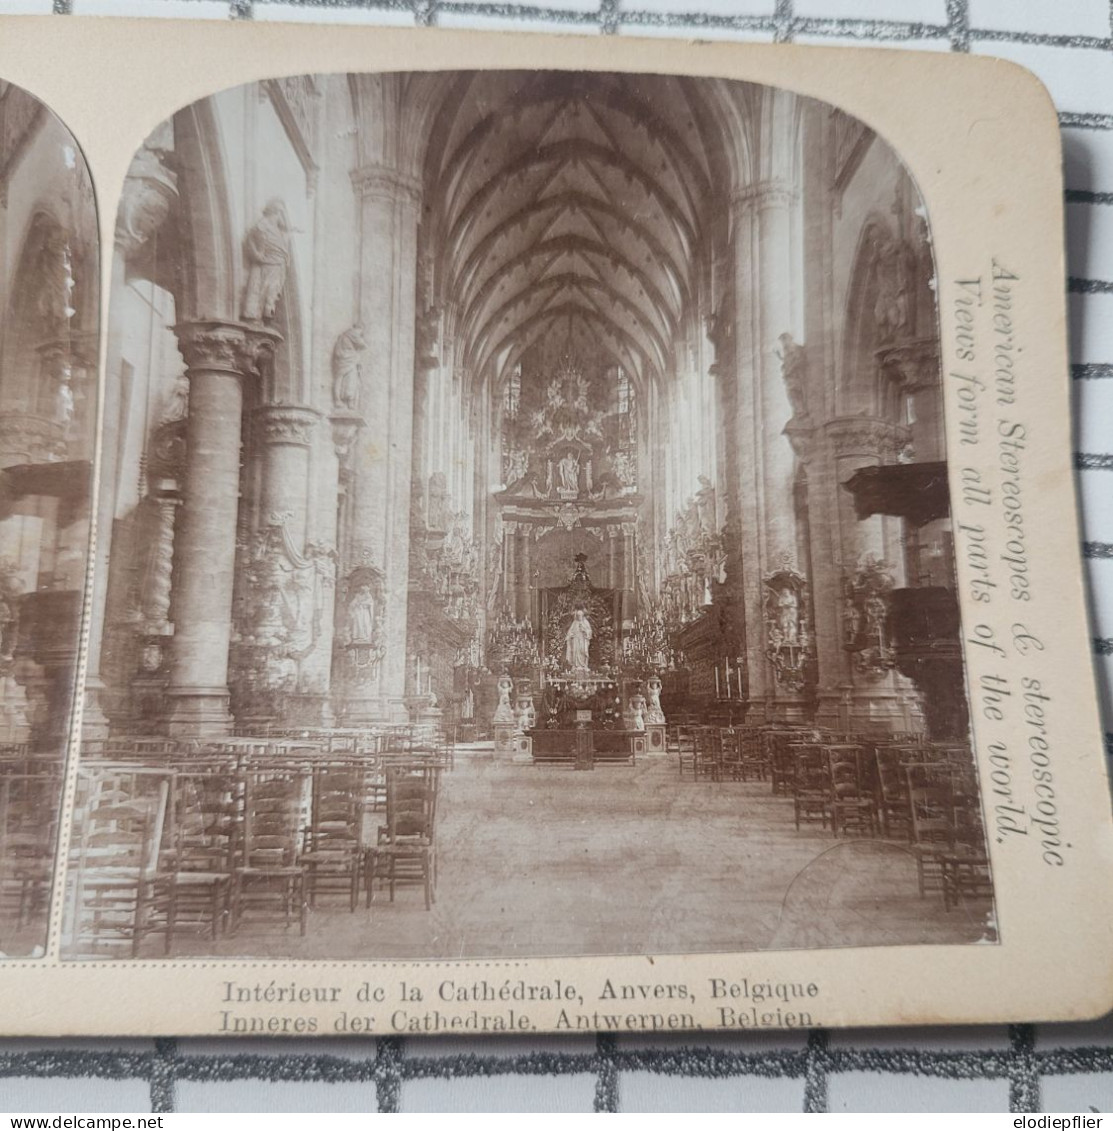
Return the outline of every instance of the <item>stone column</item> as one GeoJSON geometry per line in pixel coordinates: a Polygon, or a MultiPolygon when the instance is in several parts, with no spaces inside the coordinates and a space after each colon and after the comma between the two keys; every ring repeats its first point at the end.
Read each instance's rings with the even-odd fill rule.
{"type": "Polygon", "coordinates": [[[314,428],[321,414],[309,407],[292,405],[275,404],[262,406],[254,413],[263,452],[262,516],[264,523],[283,520],[293,543],[300,552],[305,546],[308,524],[310,476],[309,457],[314,428]]]}
{"type": "MultiPolygon", "coordinates": [[[[154,134],[134,158],[125,181],[116,223],[110,294],[103,297],[113,304],[106,346],[106,377],[103,388],[103,419],[108,430],[113,429],[120,416],[120,370],[123,353],[123,323],[119,307],[126,285],[128,259],[139,251],[163,223],[178,195],[176,175],[162,163],[163,150],[155,147],[160,138],[154,134]]],[[[115,493],[120,446],[112,440],[100,445],[100,488],[96,502],[96,559],[88,634],[87,661],[82,727],[85,738],[106,737],[109,728],[101,700],[104,687],[100,669],[110,567],[110,556],[116,501],[115,493]]],[[[172,148],[172,137],[165,137],[166,149],[172,148]]]]}
{"type": "Polygon", "coordinates": [[[421,184],[397,169],[383,165],[368,165],[353,171],[352,182],[359,199],[361,222],[360,273],[360,319],[366,330],[365,381],[360,406],[368,422],[354,452],[352,558],[342,566],[345,573],[363,564],[382,570],[384,602],[383,651],[377,700],[349,704],[352,721],[404,720],[406,656],[415,353],[417,229],[421,184]]]}
{"type": "MultiPolygon", "coordinates": [[[[883,564],[894,588],[905,584],[901,519],[891,516],[875,515],[859,520],[851,493],[843,486],[859,468],[895,463],[898,452],[908,443],[908,429],[880,419],[858,416],[835,418],[824,426],[827,474],[818,490],[817,504],[833,526],[829,543],[836,547],[843,571],[838,584],[853,580],[868,560],[883,564]]],[[[910,682],[893,668],[887,671],[865,670],[843,646],[849,631],[847,621],[851,615],[838,594],[837,639],[842,661],[832,650],[820,659],[819,713],[822,720],[851,731],[918,730],[923,723],[918,693],[910,682]]],[[[826,610],[827,621],[832,621],[830,606],[826,610]]]]}
{"type": "Polygon", "coordinates": [[[175,548],[176,584],[173,596],[174,645],[167,692],[169,703],[168,729],[171,735],[223,735],[232,730],[227,682],[239,494],[243,380],[256,380],[279,339],[272,331],[233,323],[209,321],[174,326],[190,384],[184,500],[175,548]]]}
{"type": "MultiPolygon", "coordinates": [[[[793,303],[792,209],[797,197],[790,184],[771,180],[748,186],[732,198],[735,263],[735,318],[736,420],[731,439],[736,445],[740,530],[743,549],[743,604],[752,720],[776,714],[775,701],[784,697],[776,687],[766,655],[763,576],[788,563],[798,569],[793,494],[795,455],[784,429],[794,414],[781,372],[779,335],[792,329],[793,303]]],[[[799,696],[788,695],[794,705],[799,696]]]]}
{"type": "Polygon", "coordinates": [[[507,607],[512,618],[517,620],[520,616],[517,604],[518,584],[518,561],[517,557],[518,539],[518,523],[508,521],[503,523],[504,549],[505,558],[504,579],[504,590],[507,607]]]}

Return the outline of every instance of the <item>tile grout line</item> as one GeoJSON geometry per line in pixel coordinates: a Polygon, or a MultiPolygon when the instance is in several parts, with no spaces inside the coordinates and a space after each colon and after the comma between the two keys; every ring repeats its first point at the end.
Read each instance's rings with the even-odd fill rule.
{"type": "Polygon", "coordinates": [[[400,1109],[400,1098],[402,1075],[400,1063],[403,1051],[403,1042],[399,1037],[382,1038],[377,1041],[374,1065],[374,1074],[377,1096],[377,1106],[379,1113],[398,1113],[400,1109]]]}
{"type": "Polygon", "coordinates": [[[821,1029],[809,1031],[805,1061],[805,1083],[803,1101],[803,1113],[828,1113],[828,1075],[829,1067],[828,1040],[826,1031],[821,1029]]]}
{"type": "Polygon", "coordinates": [[[794,35],[794,0],[776,0],[774,15],[774,43],[791,43],[794,35]]]}
{"type": "Polygon", "coordinates": [[[951,44],[951,50],[955,52],[968,53],[970,49],[970,33],[968,0],[946,0],[946,7],[948,20],[947,25],[948,34],[951,44]]]}
{"type": "Polygon", "coordinates": [[[618,1073],[614,1057],[616,1042],[613,1035],[599,1033],[596,1037],[596,1050],[597,1074],[593,1110],[598,1113],[615,1113],[620,1110],[619,1101],[618,1073]]]}
{"type": "Polygon", "coordinates": [[[1035,1053],[1035,1031],[1033,1025],[1010,1025],[1009,1030],[1010,1047],[1009,1060],[1009,1113],[1039,1112],[1040,1108],[1040,1076],[1035,1053]]]}
{"type": "Polygon", "coordinates": [[[150,1089],[151,1113],[171,1113],[175,1112],[176,1082],[174,1069],[177,1058],[177,1041],[173,1038],[155,1038],[155,1055],[153,1059],[149,1083],[150,1089]]]}

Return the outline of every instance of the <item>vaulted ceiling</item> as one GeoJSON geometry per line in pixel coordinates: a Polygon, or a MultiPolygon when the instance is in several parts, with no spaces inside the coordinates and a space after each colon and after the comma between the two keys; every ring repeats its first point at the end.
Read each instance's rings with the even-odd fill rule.
{"type": "Polygon", "coordinates": [[[731,159],[694,87],[682,80],[659,77],[557,73],[489,72],[464,76],[445,96],[432,125],[425,172],[426,239],[436,256],[435,273],[440,299],[455,309],[454,336],[469,374],[502,373],[533,343],[551,333],[574,338],[615,359],[642,383],[669,371],[683,316],[692,308],[696,265],[714,198],[724,188],[721,162],[731,159]]]}

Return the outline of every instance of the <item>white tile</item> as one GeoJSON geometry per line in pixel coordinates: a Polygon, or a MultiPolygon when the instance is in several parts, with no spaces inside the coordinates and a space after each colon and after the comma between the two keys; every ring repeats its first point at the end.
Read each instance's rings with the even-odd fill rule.
{"type": "Polygon", "coordinates": [[[570,9],[570,17],[568,21],[518,17],[488,17],[465,12],[461,13],[439,8],[436,15],[437,26],[445,28],[470,28],[480,30],[512,30],[528,32],[544,32],[568,34],[600,34],[601,25],[596,17],[597,7],[589,10],[591,18],[570,9]]]}
{"type": "Polygon", "coordinates": [[[793,42],[800,44],[813,44],[831,46],[844,46],[899,49],[921,51],[949,52],[951,48],[950,40],[941,38],[923,39],[919,38],[909,39],[875,40],[841,36],[802,35],[796,36],[793,42]]]}
{"type": "Polygon", "coordinates": [[[1084,129],[1075,127],[1065,127],[1061,132],[1063,149],[1064,179],[1067,188],[1095,192],[1113,192],[1113,130],[1084,129]]]}
{"type": "MultiPolygon", "coordinates": [[[[669,26],[659,24],[630,22],[621,24],[619,29],[621,33],[632,36],[667,37],[682,39],[687,42],[710,41],[760,42],[773,43],[773,31],[758,31],[730,28],[701,26],[697,23],[680,23],[669,26]]],[[[669,10],[676,12],[675,8],[670,3],[669,10]]]]}
{"type": "Polygon", "coordinates": [[[73,0],[72,13],[79,15],[131,16],[167,18],[229,20],[229,4],[221,0],[148,0],[144,3],[137,3],[133,0],[73,0]]]}
{"type": "Polygon", "coordinates": [[[682,1112],[701,1113],[724,1112],[799,1112],[803,1111],[804,1083],[803,1078],[769,1078],[757,1076],[722,1078],[697,1078],[638,1071],[621,1073],[619,1077],[619,1096],[618,1111],[623,1112],[682,1112]]]}
{"type": "Polygon", "coordinates": [[[1108,6],[1100,0],[1056,0],[1052,3],[1041,0],[969,0],[969,22],[973,30],[1015,31],[1060,35],[1083,35],[1108,38],[1110,31],[1110,16],[1108,6]]]}
{"type": "Polygon", "coordinates": [[[1099,704],[1102,713],[1104,729],[1108,731],[1113,731],[1113,656],[1095,656],[1095,670],[1097,682],[1099,704]]]}
{"type": "Polygon", "coordinates": [[[1067,258],[1068,273],[1072,276],[1107,280],[1113,280],[1113,205],[1071,203],[1066,206],[1067,258]]]}
{"type": "Polygon", "coordinates": [[[620,13],[643,11],[659,13],[678,13],[704,15],[716,17],[729,17],[752,16],[770,18],[774,16],[775,4],[772,0],[727,0],[716,3],[712,0],[624,0],[620,5],[620,13]]]}
{"type": "Polygon", "coordinates": [[[407,1080],[402,1083],[400,1109],[404,1112],[587,1112],[593,1111],[596,1080],[595,1073],[556,1076],[536,1075],[507,1075],[407,1080]]]}
{"type": "Polygon", "coordinates": [[[1005,1026],[987,1026],[983,1027],[958,1027],[859,1029],[834,1031],[829,1034],[830,1049],[920,1049],[936,1051],[977,1050],[1006,1050],[1009,1046],[1008,1032],[1005,1026]]]}
{"type": "MultiPolygon", "coordinates": [[[[1075,445],[1078,450],[1092,452],[1113,451],[1113,378],[1095,378],[1072,381],[1072,390],[1076,425],[1075,432],[1075,445]]],[[[1109,487],[1113,491],[1113,481],[1109,487]]]]}
{"type": "Polygon", "coordinates": [[[6,1113],[91,1113],[146,1112],[150,1110],[150,1086],[146,1081],[137,1079],[107,1080],[92,1078],[38,1078],[17,1077],[0,1079],[0,1111],[6,1113]]]}
{"type": "Polygon", "coordinates": [[[794,14],[803,17],[897,21],[905,23],[925,23],[945,26],[947,22],[946,0],[900,0],[899,4],[890,0],[796,0],[793,6],[794,14]]]}
{"type": "Polygon", "coordinates": [[[345,1112],[349,1113],[378,1112],[377,1090],[373,1082],[346,1083],[332,1083],[316,1081],[240,1081],[178,1081],[175,1086],[176,1110],[184,1112],[321,1113],[345,1112]]]}
{"type": "Polygon", "coordinates": [[[908,1073],[860,1072],[833,1073],[828,1079],[828,1111],[836,1112],[1007,1112],[1009,1099],[1007,1080],[963,1080],[913,1075],[908,1073]]]}
{"type": "Polygon", "coordinates": [[[403,1045],[403,1055],[408,1058],[433,1058],[464,1055],[478,1057],[511,1058],[540,1053],[566,1055],[594,1055],[597,1046],[594,1035],[570,1036],[536,1034],[531,1036],[423,1037],[406,1039],[403,1045]]]}
{"type": "Polygon", "coordinates": [[[803,1030],[776,1030],[768,1029],[731,1032],[718,1032],[712,1031],[696,1033],[648,1034],[630,1033],[617,1036],[617,1047],[622,1050],[660,1049],[673,1050],[679,1047],[738,1053],[752,1053],[770,1051],[799,1051],[807,1046],[807,1032],[803,1030]]]}
{"type": "Polygon", "coordinates": [[[292,22],[342,24],[364,24],[374,26],[396,26],[413,27],[415,23],[414,13],[410,8],[391,9],[362,8],[351,5],[328,6],[273,3],[268,0],[254,0],[253,17],[256,21],[273,22],[292,22]]]}
{"type": "Polygon", "coordinates": [[[1086,562],[1089,585],[1090,605],[1093,635],[1102,638],[1113,638],[1113,560],[1091,560],[1086,562]]]}
{"type": "Polygon", "coordinates": [[[1108,113],[1113,102],[1113,53],[1096,49],[1057,47],[1007,42],[974,42],[971,47],[972,53],[1009,59],[1033,71],[1046,86],[1059,111],[1108,113]]]}
{"type": "Polygon", "coordinates": [[[1043,1076],[1041,1083],[1042,1110],[1053,1112],[1074,1112],[1087,1113],[1091,1111],[1107,1112],[1113,1109],[1113,1073],[1079,1073],[1059,1076],[1043,1076]]]}
{"type": "Polygon", "coordinates": [[[286,1055],[333,1056],[362,1061],[376,1056],[376,1039],[354,1037],[345,1039],[337,1038],[297,1039],[191,1038],[179,1040],[178,1049],[181,1056],[238,1056],[279,1057],[286,1055]]]}
{"type": "Polygon", "coordinates": [[[1068,312],[1070,328],[1070,345],[1071,361],[1077,363],[1106,362],[1113,361],[1113,294],[1070,294],[1068,312]]]}
{"type": "Polygon", "coordinates": [[[1113,472],[1104,470],[1079,471],[1078,478],[1082,525],[1085,541],[1113,542],[1113,472]]]}

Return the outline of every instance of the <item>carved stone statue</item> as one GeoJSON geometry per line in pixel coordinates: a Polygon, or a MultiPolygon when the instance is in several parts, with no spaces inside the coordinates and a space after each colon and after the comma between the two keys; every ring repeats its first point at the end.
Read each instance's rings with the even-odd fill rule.
{"type": "Polygon", "coordinates": [[[561,491],[578,494],[579,490],[580,463],[578,457],[574,451],[570,450],[561,458],[558,464],[561,491]]]}
{"type": "Polygon", "coordinates": [[[273,321],[278,303],[285,287],[291,257],[290,226],[285,206],[279,199],[273,199],[266,206],[261,217],[249,231],[244,241],[244,255],[248,272],[242,314],[245,321],[273,321]]]}
{"type": "Polygon", "coordinates": [[[339,335],[335,343],[332,355],[332,394],[335,407],[354,411],[358,410],[361,379],[360,359],[366,348],[363,326],[357,324],[339,335]]]}
{"type": "Polygon", "coordinates": [[[589,652],[593,631],[585,610],[581,608],[575,610],[573,617],[565,636],[565,659],[572,672],[585,672],[590,669],[589,652]]]}
{"type": "Polygon", "coordinates": [[[644,731],[646,728],[646,701],[644,696],[637,694],[632,697],[630,702],[631,708],[631,721],[632,729],[636,731],[644,731]]]}
{"type": "Polygon", "coordinates": [[[370,644],[374,642],[375,628],[375,599],[370,586],[365,582],[359,586],[348,602],[347,615],[348,640],[350,644],[370,644]]]}
{"type": "Polygon", "coordinates": [[[891,236],[880,238],[876,247],[876,266],[877,296],[875,301],[874,314],[878,342],[883,345],[898,340],[911,330],[913,289],[913,274],[912,254],[904,240],[891,236]]]}
{"type": "Polygon", "coordinates": [[[517,722],[510,700],[510,694],[514,686],[513,681],[509,676],[504,674],[499,679],[497,684],[499,695],[499,699],[493,720],[494,724],[513,725],[517,722]]]}
{"type": "Polygon", "coordinates": [[[791,334],[786,332],[779,335],[780,349],[778,355],[781,361],[782,373],[794,417],[801,420],[807,417],[807,364],[806,347],[795,342],[791,334]]]}
{"type": "Polygon", "coordinates": [[[167,399],[167,402],[159,424],[170,424],[186,419],[188,415],[189,393],[190,389],[189,380],[184,374],[179,374],[175,379],[174,384],[167,399]]]}
{"type": "Polygon", "coordinates": [[[646,687],[648,698],[648,703],[645,715],[646,724],[664,724],[666,719],[661,706],[660,697],[662,689],[662,683],[659,677],[653,676],[646,681],[646,687]]]}
{"type": "Polygon", "coordinates": [[[788,585],[780,590],[777,600],[777,623],[780,630],[783,642],[787,644],[796,644],[798,640],[799,628],[799,619],[798,598],[796,590],[788,585]]]}

